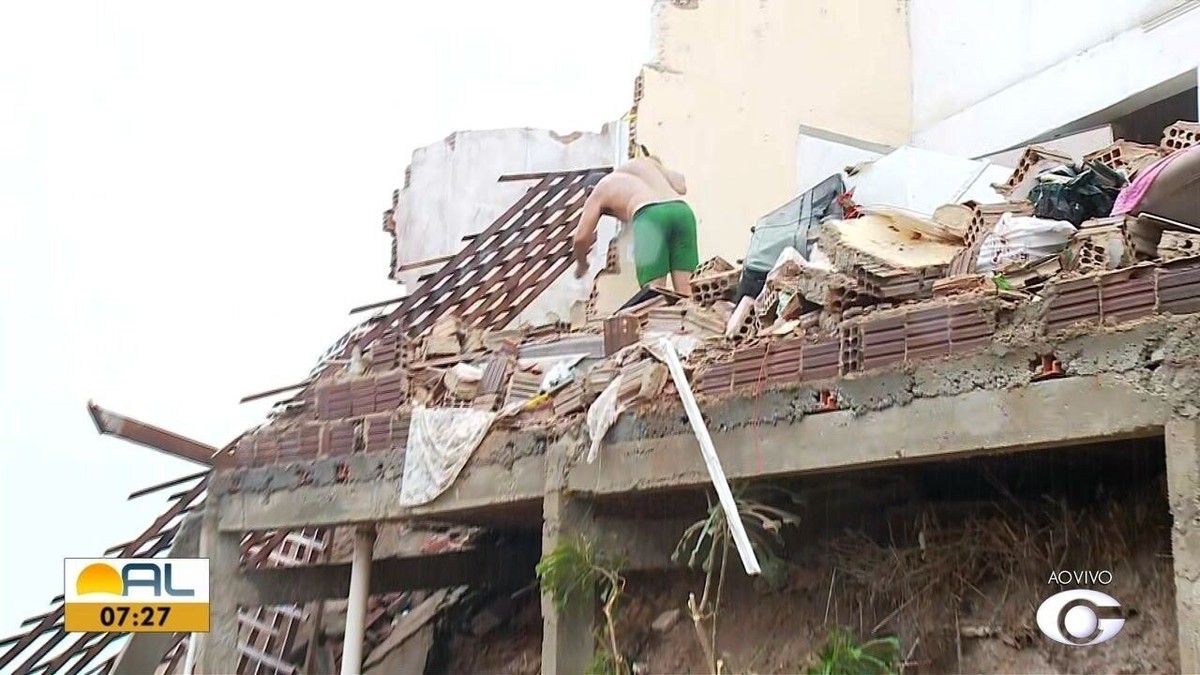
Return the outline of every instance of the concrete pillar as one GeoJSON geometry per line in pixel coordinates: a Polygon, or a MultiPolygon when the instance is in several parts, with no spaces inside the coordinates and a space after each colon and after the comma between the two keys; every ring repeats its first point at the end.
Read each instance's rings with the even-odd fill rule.
{"type": "Polygon", "coordinates": [[[197,657],[197,673],[204,675],[225,675],[237,672],[238,658],[238,602],[237,591],[240,572],[240,545],[242,537],[237,533],[219,532],[217,500],[210,495],[206,500],[200,540],[200,555],[210,560],[210,630],[200,642],[197,657]]]}
{"type": "MultiPolygon", "coordinates": [[[[594,638],[595,599],[586,602],[576,596],[564,610],[559,610],[551,596],[543,591],[541,599],[543,622],[542,671],[546,675],[574,675],[586,672],[593,656],[594,638]]],[[[562,542],[574,541],[587,530],[592,517],[587,503],[571,497],[560,489],[545,494],[543,509],[543,555],[552,551],[562,542]]]]}
{"type": "Polygon", "coordinates": [[[1200,673],[1200,421],[1175,418],[1167,423],[1165,436],[1168,482],[1168,497],[1173,518],[1172,542],[1180,655],[1180,671],[1184,673],[1200,673]]]}
{"type": "Polygon", "coordinates": [[[366,625],[365,624],[369,594],[371,569],[376,533],[373,526],[360,526],[355,532],[350,585],[350,590],[348,595],[345,634],[341,671],[341,675],[360,675],[362,671],[363,645],[366,625]]]}

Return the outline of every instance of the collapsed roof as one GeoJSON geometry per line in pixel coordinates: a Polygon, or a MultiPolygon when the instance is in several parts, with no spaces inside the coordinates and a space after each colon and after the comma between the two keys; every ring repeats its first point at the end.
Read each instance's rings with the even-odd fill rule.
{"type": "MultiPolygon", "coordinates": [[[[1200,310],[1200,236],[1185,224],[1157,221],[1153,214],[1091,218],[1075,227],[1052,254],[1038,256],[1036,246],[992,258],[981,255],[1001,224],[1032,216],[1037,205],[1028,198],[1034,187],[1059,183],[1038,178],[1065,161],[1031,147],[993,204],[970,199],[933,215],[864,204],[860,215],[823,223],[816,243],[827,258],[781,256],[758,292],[740,298],[736,292],[742,270],[720,258],[707,262],[694,276],[690,301],[658,293],[609,317],[591,317],[587,324],[505,328],[521,309],[568,267],[569,238],[586,192],[607,169],[541,174],[523,198],[391,312],[367,320],[339,342],[264,426],[235,440],[211,458],[218,467],[257,467],[324,457],[407,449],[412,406],[468,407],[496,412],[498,426],[561,430],[579,425],[602,393],[619,377],[616,399],[620,408],[654,403],[671,385],[664,367],[639,342],[649,336],[670,336],[686,355],[693,389],[707,398],[802,382],[831,383],[822,406],[837,408],[835,378],[913,361],[956,356],[982,348],[1013,317],[1034,306],[1049,330],[1132,321],[1158,313],[1192,313],[1200,310]],[[566,377],[550,377],[565,362],[566,377]]],[[[119,635],[83,634],[64,646],[60,597],[48,612],[28,620],[29,631],[1,642],[0,668],[15,666],[15,672],[109,672],[116,658],[98,659],[119,635]]],[[[296,637],[308,614],[302,606],[257,609],[243,627],[241,672],[297,671],[296,637]]],[[[327,552],[338,533],[327,530],[249,533],[243,541],[243,562],[248,567],[306,565],[327,552]]],[[[159,555],[175,543],[184,516],[202,507],[209,476],[200,474],[143,492],[189,485],[142,535],[105,553],[129,558],[159,555]]],[[[1161,147],[1118,144],[1088,159],[1133,180],[1156,159],[1200,142],[1196,125],[1171,126],[1161,147]]],[[[402,598],[377,598],[373,614],[383,640],[402,598]]],[[[186,636],[175,636],[164,656],[165,672],[175,672],[185,651],[186,636]]],[[[1055,377],[1055,363],[1041,363],[1039,376],[1055,377]]]]}

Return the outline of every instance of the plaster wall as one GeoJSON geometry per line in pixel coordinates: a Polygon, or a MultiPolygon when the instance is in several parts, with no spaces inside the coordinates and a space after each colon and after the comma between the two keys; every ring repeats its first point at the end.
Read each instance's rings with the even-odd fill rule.
{"type": "Polygon", "coordinates": [[[796,194],[797,169],[796,146],[801,124],[878,143],[901,144],[909,137],[911,111],[906,3],[895,0],[840,0],[729,2],[713,0],[659,0],[653,5],[652,60],[643,70],[644,93],[638,107],[637,138],[670,165],[686,174],[689,198],[698,216],[700,260],[719,254],[732,261],[744,255],[754,221],[796,194]]]}
{"type": "Polygon", "coordinates": [[[1143,3],[1073,0],[1060,3],[1043,3],[1027,0],[999,3],[956,3],[945,0],[914,0],[912,9],[914,145],[967,157],[991,155],[1017,146],[1098,127],[1195,86],[1197,65],[1200,61],[1200,41],[1194,39],[1200,29],[1200,3],[1157,0],[1143,3]],[[985,26],[988,30],[967,30],[971,26],[985,26]]]}
{"type": "MultiPolygon", "coordinates": [[[[1177,0],[1146,0],[1138,3],[1125,0],[1062,0],[1054,3],[1035,0],[1006,0],[1002,2],[964,2],[957,0],[912,0],[909,6],[909,27],[912,50],[913,126],[918,132],[1047,68],[1111,39],[1182,3],[1177,0]]],[[[1072,94],[1083,88],[1075,86],[1072,94]]]]}
{"type": "MultiPolygon", "coordinates": [[[[576,132],[565,135],[542,129],[508,129],[456,132],[444,140],[414,151],[396,213],[397,265],[456,253],[466,245],[461,237],[483,231],[524,194],[534,181],[496,182],[501,175],[519,173],[610,166],[625,152],[625,136],[623,124],[608,124],[599,132],[576,132]]],[[[606,218],[601,224],[598,241],[592,255],[591,275],[579,280],[568,270],[514,320],[541,323],[554,318],[569,319],[574,304],[587,301],[595,271],[602,267],[609,239],[615,234],[616,222],[606,218]]],[[[437,270],[437,264],[396,275],[411,292],[419,287],[418,276],[437,270]]]]}

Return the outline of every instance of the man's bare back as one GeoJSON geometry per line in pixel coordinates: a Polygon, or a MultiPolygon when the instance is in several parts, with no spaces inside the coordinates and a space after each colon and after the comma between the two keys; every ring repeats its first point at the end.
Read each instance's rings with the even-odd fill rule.
{"type": "Polygon", "coordinates": [[[681,175],[670,172],[657,161],[649,158],[637,158],[616,169],[598,183],[590,198],[599,201],[602,212],[626,222],[630,221],[638,210],[648,204],[679,200],[687,191],[681,175]],[[671,184],[674,179],[677,185],[671,184]]]}
{"type": "MultiPolygon", "coordinates": [[[[642,209],[658,204],[683,201],[682,195],[686,194],[686,184],[682,175],[666,168],[657,158],[643,157],[632,160],[618,168],[598,182],[585,203],[574,241],[574,251],[577,262],[576,276],[581,276],[586,269],[587,254],[596,241],[596,227],[601,216],[608,215],[630,224],[642,209]]],[[[690,277],[690,270],[670,269],[673,284],[679,292],[686,293],[686,289],[681,289],[690,277]]],[[[665,275],[652,281],[665,283],[665,275]]],[[[694,240],[694,222],[692,236],[694,240]]]]}

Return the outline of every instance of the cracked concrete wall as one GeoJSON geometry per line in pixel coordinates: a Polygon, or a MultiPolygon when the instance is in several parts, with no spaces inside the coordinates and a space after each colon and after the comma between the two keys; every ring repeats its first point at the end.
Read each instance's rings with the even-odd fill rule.
{"type": "Polygon", "coordinates": [[[796,188],[796,147],[801,124],[889,145],[906,141],[912,124],[906,2],[879,0],[847,0],[728,2],[709,0],[682,3],[660,0],[653,5],[653,61],[643,69],[644,95],[638,106],[637,139],[687,177],[690,200],[697,212],[701,260],[718,254],[732,261],[744,255],[754,220],[790,199],[796,188]]]}

